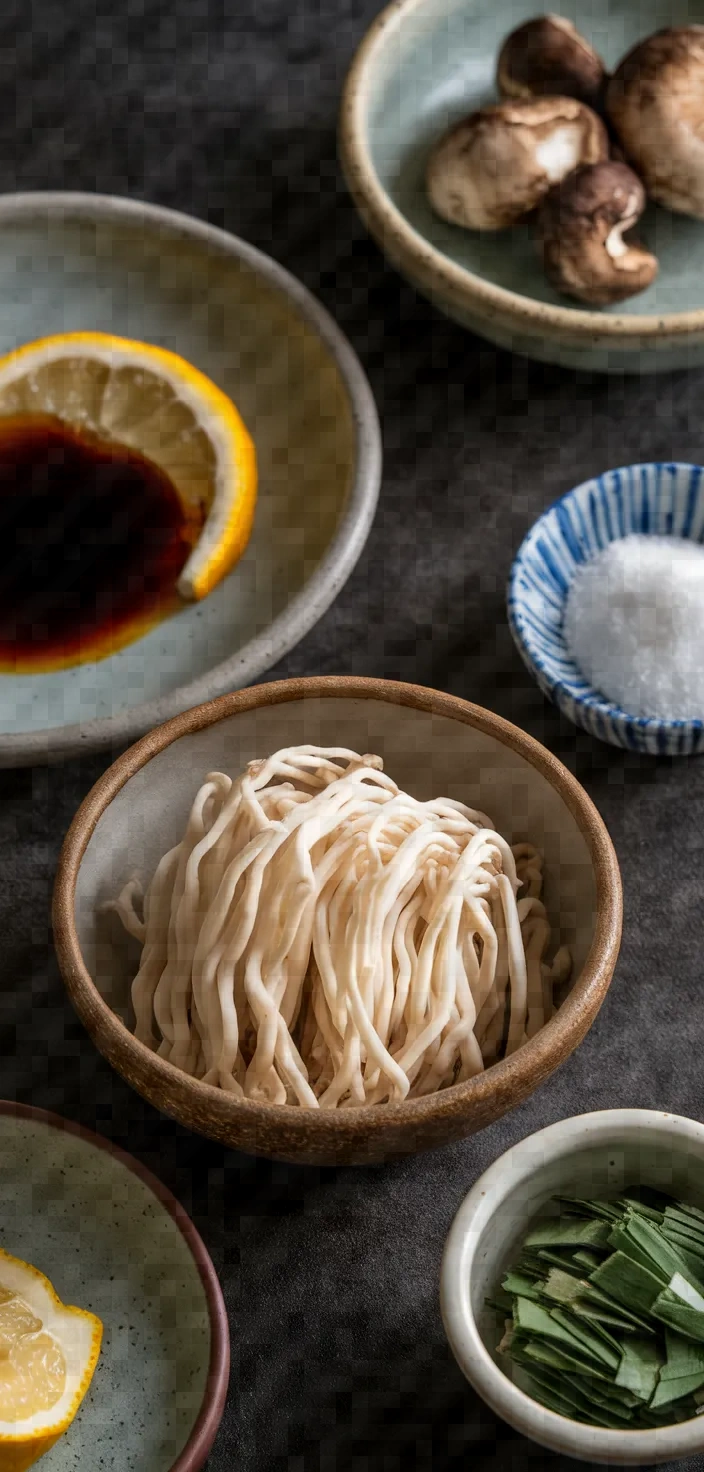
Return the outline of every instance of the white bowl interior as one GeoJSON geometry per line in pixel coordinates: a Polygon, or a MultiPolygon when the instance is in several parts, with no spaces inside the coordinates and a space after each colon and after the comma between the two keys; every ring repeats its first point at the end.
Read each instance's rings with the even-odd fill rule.
{"type": "Polygon", "coordinates": [[[174,742],[131,778],[100,818],[81,863],[76,894],[76,925],[85,963],[105,1001],[126,1020],[130,979],[136,968],[137,946],[125,938],[115,915],[101,913],[102,902],[116,896],[124,882],[136,872],[148,883],[161,856],[180,839],[192,801],[205,774],[218,768],[235,776],[250,759],[269,755],[280,747],[307,742],[378,753],[384,758],[385,768],[401,786],[423,800],[442,795],[460,799],[485,811],[508,840],[533,840],[545,853],[546,903],[556,935],[573,949],[573,982],[580,974],[593,936],[596,899],[594,873],[587,842],[559,793],[524,757],[495,739],[457,720],[374,699],[326,696],[245,711],[174,742]]]}

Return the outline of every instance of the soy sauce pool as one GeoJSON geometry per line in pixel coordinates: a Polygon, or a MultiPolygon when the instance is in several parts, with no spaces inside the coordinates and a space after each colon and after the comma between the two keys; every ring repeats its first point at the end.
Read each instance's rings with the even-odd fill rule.
{"type": "Polygon", "coordinates": [[[157,465],[134,450],[83,433],[48,415],[0,419],[0,669],[19,673],[60,668],[104,657],[127,644],[180,604],[175,584],[193,545],[194,531],[171,479],[157,465]]]}

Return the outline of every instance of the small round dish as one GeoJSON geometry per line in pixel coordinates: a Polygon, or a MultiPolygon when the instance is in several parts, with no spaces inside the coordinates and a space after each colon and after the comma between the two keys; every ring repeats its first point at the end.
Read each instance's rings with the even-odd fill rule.
{"type": "Polygon", "coordinates": [[[227,1315],[217,1275],[200,1236],[177,1200],[142,1164],[104,1139],[50,1113],[0,1100],[0,1240],[4,1249],[36,1267],[48,1277],[63,1301],[97,1313],[104,1325],[102,1349],[92,1385],[74,1423],[52,1450],[46,1465],[58,1472],[93,1466],[109,1472],[196,1472],[204,1465],[217,1433],[227,1394],[230,1353],[227,1315]]]}
{"type": "MultiPolygon", "coordinates": [[[[365,35],[346,80],[340,120],[340,146],[346,178],[360,216],[393,265],[443,312],[466,327],[497,344],[528,357],[590,371],[639,373],[694,366],[704,361],[704,224],[651,207],[637,227],[641,238],[660,260],[657,281],[645,292],[611,309],[587,310],[559,295],[545,280],[529,224],[504,232],[469,232],[436,218],[427,201],[424,183],[426,162],[433,143],[446,129],[475,108],[496,100],[495,71],[500,45],[511,30],[537,13],[531,0],[392,0],[365,35]]],[[[564,0],[559,12],[575,23],[612,68],[634,43],[666,25],[689,25],[704,20],[704,0],[663,9],[661,0],[635,0],[615,11],[610,0],[564,0]]]]}
{"type": "Polygon", "coordinates": [[[182,214],[140,202],[92,194],[34,193],[0,196],[0,354],[42,335],[77,330],[97,330],[146,341],[181,354],[235,400],[257,446],[259,490],[253,535],[242,560],[205,600],[185,607],[109,658],[55,672],[0,676],[0,767],[34,764],[126,742],[186,708],[257,679],[311,629],[343,587],[362,550],[375,513],[381,474],[379,422],[369,384],[350,345],[320,304],[278,264],[230,234],[182,214]]]}
{"type": "Polygon", "coordinates": [[[508,616],[513,637],[524,661],[545,694],[573,721],[600,739],[617,746],[654,755],[687,755],[704,751],[704,723],[699,720],[665,720],[635,716],[623,710],[589,685],[571,655],[563,634],[564,608],[574,570],[611,542],[630,534],[670,535],[700,543],[704,538],[704,469],[696,465],[654,463],[624,467],[606,473],[575,488],[546,510],[526,536],[513,563],[508,590],[508,616]]]}
{"type": "Polygon", "coordinates": [[[579,1045],[601,1006],[612,977],[620,942],[622,902],[618,864],[605,826],[585,792],[553,755],[524,733],[492,713],[454,697],[412,685],[351,677],[329,677],[277,682],[232,694],[188,712],[148,735],[109,768],[82,804],[65,839],[56,879],[53,916],[59,964],[72,1001],[96,1045],[120,1074],[152,1103],[188,1127],[238,1149],[298,1162],[357,1164],[412,1153],[473,1133],[520,1103],[579,1045]],[[389,772],[413,795],[427,800],[440,794],[478,804],[513,843],[531,838],[545,853],[545,898],[554,933],[573,950],[571,988],[550,1022],[518,1051],[464,1083],[399,1103],[325,1110],[259,1104],[192,1078],[137,1040],[131,1032],[130,986],[139,952],[102,907],[136,871],[150,877],[163,853],[178,840],[203,774],[216,770],[237,774],[248,761],[292,744],[312,743],[380,753],[389,772]]]}
{"type": "Polygon", "coordinates": [[[704,1417],[655,1430],[613,1431],[571,1421],[541,1406],[512,1382],[497,1361],[495,1346],[500,1336],[496,1313],[485,1306],[485,1298],[493,1292],[530,1224],[554,1193],[594,1197],[617,1195],[630,1185],[648,1184],[704,1206],[704,1125],[660,1112],[624,1109],[591,1113],[564,1120],[528,1137],[501,1156],[475,1183],[455,1218],[445,1247],[441,1275],[441,1307],[447,1338],[464,1376],[493,1411],[522,1433],[554,1451],[581,1460],[618,1465],[649,1465],[704,1454],[704,1417]]]}

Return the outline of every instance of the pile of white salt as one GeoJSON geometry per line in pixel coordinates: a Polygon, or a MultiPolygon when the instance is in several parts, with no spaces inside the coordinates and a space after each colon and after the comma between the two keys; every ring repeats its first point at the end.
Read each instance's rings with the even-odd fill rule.
{"type": "Polygon", "coordinates": [[[685,539],[664,536],[630,535],[613,543],[576,570],[567,598],[563,629],[571,654],[588,683],[630,714],[663,719],[704,719],[704,547],[685,539]]]}

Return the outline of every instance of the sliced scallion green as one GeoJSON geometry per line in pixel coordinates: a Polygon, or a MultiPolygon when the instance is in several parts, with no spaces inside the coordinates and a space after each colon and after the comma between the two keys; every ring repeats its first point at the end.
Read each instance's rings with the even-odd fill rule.
{"type": "Polygon", "coordinates": [[[498,1350],[518,1366],[530,1394],[547,1408],[578,1421],[615,1428],[655,1427],[680,1422],[704,1411],[704,1211],[645,1188],[627,1191],[617,1200],[554,1198],[556,1214],[535,1224],[527,1234],[518,1260],[505,1272],[494,1305],[508,1326],[498,1350]]]}

